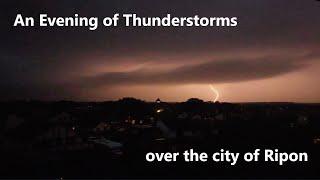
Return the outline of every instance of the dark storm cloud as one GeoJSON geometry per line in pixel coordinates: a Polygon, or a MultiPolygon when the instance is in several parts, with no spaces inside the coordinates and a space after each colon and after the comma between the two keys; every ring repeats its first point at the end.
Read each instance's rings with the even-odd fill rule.
{"type": "MultiPolygon", "coordinates": [[[[319,25],[315,24],[317,20],[319,7],[315,1],[307,1],[291,0],[279,1],[275,0],[258,2],[254,0],[236,1],[162,1],[88,1],[82,0],[79,1],[10,1],[7,6],[2,6],[5,13],[3,24],[7,30],[5,38],[8,42],[2,49],[14,54],[18,52],[22,54],[32,56],[36,55],[45,57],[60,54],[73,56],[75,54],[97,51],[106,52],[111,54],[136,53],[147,51],[156,51],[160,52],[193,50],[198,51],[216,50],[237,48],[245,46],[286,46],[299,45],[302,40],[310,45],[319,42],[320,38],[317,34],[320,30],[319,25]],[[95,16],[102,17],[118,13],[136,13],[142,16],[162,16],[168,13],[178,16],[191,16],[197,14],[203,16],[239,16],[239,26],[235,28],[133,28],[108,28],[100,27],[96,32],[91,32],[83,28],[13,28],[12,26],[16,13],[38,17],[38,14],[44,12],[54,16],[68,16],[78,13],[84,16],[95,16]]],[[[56,59],[58,64],[63,60],[56,59]]]]}
{"type": "MultiPolygon", "coordinates": [[[[244,49],[248,52],[269,50],[274,48],[277,52],[269,55],[278,59],[277,53],[289,49],[294,52],[305,50],[319,52],[320,44],[319,3],[315,1],[287,0],[280,1],[276,0],[260,1],[252,0],[204,1],[191,0],[181,1],[175,0],[145,1],[117,0],[113,1],[95,0],[46,1],[36,0],[24,1],[16,0],[1,2],[0,11],[1,25],[0,34],[1,38],[0,53],[1,80],[0,85],[2,97],[27,97],[41,95],[41,97],[56,96],[65,97],[68,93],[76,96],[78,90],[84,87],[123,84],[146,84],[159,83],[163,84],[182,83],[232,82],[258,79],[272,77],[295,71],[306,66],[301,60],[288,61],[268,59],[251,59],[247,60],[236,57],[231,60],[212,61],[206,64],[188,65],[189,59],[173,59],[169,56],[173,54],[212,54],[219,53],[232,54],[236,51],[244,49]],[[240,19],[238,27],[232,28],[137,28],[127,27],[105,28],[100,26],[97,30],[92,32],[84,28],[67,28],[11,27],[17,13],[37,18],[40,13],[46,13],[50,16],[71,16],[77,13],[83,16],[96,16],[100,17],[109,16],[115,13],[136,13],[142,16],[163,16],[168,13],[177,16],[236,16],[240,19]],[[162,57],[148,59],[154,66],[155,72],[144,69],[131,72],[107,72],[96,77],[90,76],[82,79],[87,69],[95,66],[115,64],[120,65],[124,63],[123,56],[127,56],[126,61],[141,63],[147,61],[143,58],[146,53],[162,57]],[[173,70],[157,70],[157,64],[169,57],[173,64],[183,66],[173,70]],[[68,87],[61,86],[66,83],[68,87]]],[[[279,59],[287,59],[290,57],[282,57],[279,59]]]]}
{"type": "Polygon", "coordinates": [[[296,71],[305,67],[309,63],[308,59],[303,59],[311,55],[307,55],[298,59],[286,59],[283,57],[267,57],[252,59],[227,59],[216,61],[212,61],[194,65],[188,65],[169,70],[160,71],[156,72],[149,69],[140,69],[128,72],[111,72],[91,77],[86,77],[80,80],[77,84],[86,84],[88,87],[95,88],[102,86],[124,85],[134,85],[157,84],[202,84],[245,81],[268,78],[296,71]]]}

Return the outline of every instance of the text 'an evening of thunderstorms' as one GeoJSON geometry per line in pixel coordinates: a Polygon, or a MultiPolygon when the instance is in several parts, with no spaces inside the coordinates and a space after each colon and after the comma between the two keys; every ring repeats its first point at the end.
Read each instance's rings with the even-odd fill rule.
{"type": "Polygon", "coordinates": [[[106,27],[114,27],[120,25],[136,27],[234,27],[238,25],[238,17],[202,17],[198,15],[191,16],[185,17],[176,17],[169,14],[162,17],[143,17],[136,14],[115,14],[110,17],[105,17],[101,19],[101,23],[98,17],[85,17],[75,14],[73,16],[63,17],[52,17],[47,14],[40,14],[37,21],[32,17],[25,17],[21,14],[17,14],[13,26],[35,26],[35,22],[38,22],[40,27],[87,27],[91,30],[96,30],[100,23],[106,27]]]}

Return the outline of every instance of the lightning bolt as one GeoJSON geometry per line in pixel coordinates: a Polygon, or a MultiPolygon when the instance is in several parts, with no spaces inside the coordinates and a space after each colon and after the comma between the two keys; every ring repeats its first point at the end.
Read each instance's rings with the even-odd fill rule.
{"type": "Polygon", "coordinates": [[[218,90],[213,87],[213,85],[210,85],[210,88],[215,95],[215,98],[213,102],[216,102],[219,98],[220,95],[219,94],[218,90]]]}

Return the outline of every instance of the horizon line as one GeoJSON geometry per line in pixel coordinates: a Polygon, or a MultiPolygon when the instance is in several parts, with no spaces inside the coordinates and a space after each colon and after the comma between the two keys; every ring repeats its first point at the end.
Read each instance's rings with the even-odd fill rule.
{"type": "MultiPolygon", "coordinates": [[[[131,98],[142,101],[148,103],[156,103],[156,101],[153,101],[147,100],[131,97],[125,97],[114,100],[69,100],[64,99],[58,100],[50,100],[30,99],[26,99],[6,100],[0,100],[0,103],[19,102],[52,102],[65,102],[84,103],[97,103],[112,102],[116,102],[121,100],[122,99],[127,98],[131,98]]],[[[207,101],[199,98],[194,98],[197,99],[201,100],[205,103],[220,104],[224,103],[237,104],[256,104],[261,103],[280,104],[320,104],[320,102],[307,102],[287,101],[241,101],[243,102],[237,101],[219,101],[215,102],[211,101],[207,101]]],[[[188,99],[184,101],[162,101],[160,102],[167,103],[181,103],[186,102],[190,99],[193,99],[191,98],[188,99]]]]}

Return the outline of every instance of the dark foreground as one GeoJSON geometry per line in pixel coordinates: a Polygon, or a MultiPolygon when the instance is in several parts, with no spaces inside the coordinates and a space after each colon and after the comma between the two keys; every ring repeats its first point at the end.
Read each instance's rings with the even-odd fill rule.
{"type": "Polygon", "coordinates": [[[130,98],[125,98],[115,102],[91,103],[59,102],[11,102],[1,103],[0,142],[1,149],[0,178],[148,178],[320,178],[320,174],[318,170],[320,166],[320,104],[266,103],[236,104],[203,102],[197,99],[191,99],[183,103],[165,103],[160,101],[149,103],[130,98]],[[262,150],[267,149],[279,149],[279,152],[308,152],[308,162],[286,162],[281,166],[276,162],[246,162],[241,159],[233,167],[227,162],[212,162],[209,155],[222,149],[241,153],[252,152],[257,148],[262,150]],[[144,155],[148,152],[182,152],[191,148],[198,152],[207,152],[209,157],[207,162],[184,162],[182,155],[177,162],[147,162],[144,155]]]}

